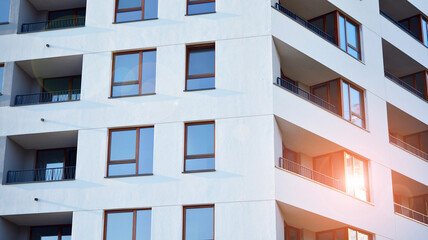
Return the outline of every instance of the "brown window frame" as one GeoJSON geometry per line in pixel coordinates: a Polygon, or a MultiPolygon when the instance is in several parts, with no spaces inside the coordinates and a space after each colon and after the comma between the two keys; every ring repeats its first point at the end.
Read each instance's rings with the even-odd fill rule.
{"type": "Polygon", "coordinates": [[[366,114],[365,103],[366,101],[365,90],[357,86],[349,81],[347,81],[342,78],[338,78],[329,81],[314,85],[310,87],[310,93],[316,96],[314,90],[320,87],[326,86],[327,90],[327,102],[331,104],[330,95],[330,82],[337,81],[338,83],[338,98],[339,106],[336,106],[338,109],[339,116],[343,119],[349,122],[358,127],[360,127],[351,121],[346,119],[344,115],[344,110],[346,106],[344,106],[343,95],[343,83],[348,84],[348,96],[350,119],[353,116],[355,116],[362,120],[362,127],[360,128],[366,129],[367,126],[366,121],[366,114]],[[361,93],[361,98],[362,102],[360,108],[361,106],[360,112],[361,110],[361,116],[352,113],[351,104],[350,88],[354,89],[361,93]]]}
{"type": "Polygon", "coordinates": [[[124,21],[124,22],[128,22],[139,21],[144,20],[144,16],[145,10],[144,12],[145,2],[147,0],[141,0],[141,5],[140,7],[136,7],[123,9],[118,9],[119,1],[121,0],[115,0],[115,11],[114,22],[117,23],[123,23],[121,22],[117,22],[117,13],[121,13],[128,12],[138,11],[141,10],[142,12],[142,14],[141,19],[137,20],[128,21],[124,21]]]}
{"type": "MultiPolygon", "coordinates": [[[[189,57],[192,50],[204,49],[208,49],[212,48],[214,51],[215,54],[215,43],[208,43],[210,44],[206,44],[188,45],[186,47],[186,73],[185,90],[188,91],[195,91],[193,90],[188,90],[187,86],[187,82],[189,79],[206,78],[214,77],[215,79],[215,62],[216,62],[215,58],[216,58],[214,53],[214,73],[204,74],[189,75],[189,62],[190,58],[189,57]]],[[[207,90],[205,89],[195,89],[198,90],[207,90]]],[[[212,88],[207,88],[210,89],[212,88]]]]}
{"type": "Polygon", "coordinates": [[[368,235],[369,239],[369,240],[373,240],[373,234],[369,233],[369,232],[358,229],[353,227],[347,226],[345,227],[328,230],[317,232],[316,233],[316,240],[319,240],[319,234],[323,233],[332,232],[333,234],[333,240],[336,240],[336,234],[335,234],[337,230],[341,230],[344,229],[345,231],[345,238],[346,240],[350,240],[349,235],[349,229],[350,229],[357,232],[357,234],[359,233],[363,234],[368,235]]]}
{"type": "Polygon", "coordinates": [[[143,128],[154,128],[154,124],[150,126],[149,126],[125,128],[109,129],[108,138],[108,146],[107,161],[106,176],[109,177],[117,177],[134,176],[138,176],[153,175],[153,173],[149,173],[141,174],[138,173],[139,165],[139,143],[140,137],[139,130],[143,128]],[[136,144],[135,155],[135,159],[115,160],[111,161],[110,159],[111,149],[111,140],[112,140],[111,136],[112,132],[121,131],[128,131],[130,130],[135,130],[136,132],[136,144]],[[109,167],[110,165],[121,164],[128,164],[131,163],[136,163],[136,170],[135,174],[118,175],[110,176],[109,175],[109,167]]]}
{"type": "Polygon", "coordinates": [[[137,215],[137,211],[152,210],[152,208],[141,208],[137,209],[128,209],[110,210],[105,210],[104,213],[104,223],[103,240],[106,240],[107,236],[107,218],[108,214],[113,213],[128,213],[132,212],[133,214],[133,228],[132,239],[135,240],[136,238],[136,225],[137,215]]]}
{"type": "Polygon", "coordinates": [[[206,208],[212,208],[213,210],[213,239],[211,240],[215,240],[215,204],[207,204],[205,205],[193,205],[183,206],[183,224],[182,235],[182,239],[185,240],[186,226],[186,210],[189,209],[206,208]]]}
{"type": "Polygon", "coordinates": [[[206,121],[204,122],[193,122],[185,123],[185,131],[184,136],[185,134],[184,145],[184,167],[183,172],[187,173],[198,172],[211,171],[215,171],[215,134],[215,121],[206,121]],[[212,154],[207,154],[191,155],[187,155],[187,142],[188,138],[187,129],[188,126],[197,125],[207,125],[211,123],[214,127],[214,140],[213,138],[214,146],[214,153],[212,154]],[[189,159],[198,159],[201,158],[214,158],[214,167],[213,169],[195,170],[186,170],[186,160],[189,159]]]}
{"type": "Polygon", "coordinates": [[[155,48],[153,49],[149,49],[133,51],[121,52],[117,52],[113,53],[112,66],[112,74],[110,97],[113,98],[119,98],[123,97],[136,96],[148,95],[155,94],[153,93],[148,93],[142,94],[142,77],[143,57],[143,52],[147,52],[154,51],[157,53],[157,49],[155,48]],[[135,54],[135,53],[139,53],[139,63],[138,78],[137,80],[122,82],[115,83],[114,75],[115,69],[116,56],[120,55],[124,55],[135,54]],[[139,90],[138,94],[134,95],[114,96],[113,95],[113,90],[114,86],[118,86],[133,85],[138,83],[139,85],[139,90]]]}
{"type": "Polygon", "coordinates": [[[58,227],[58,240],[61,240],[62,236],[62,228],[67,227],[68,227],[72,228],[72,224],[62,224],[58,225],[47,225],[35,226],[31,226],[30,229],[29,240],[33,239],[32,238],[32,234],[33,228],[46,227],[58,227]]]}
{"type": "MultiPolygon", "coordinates": [[[[216,2],[216,0],[203,0],[193,1],[187,0],[186,11],[186,15],[189,15],[188,11],[189,9],[189,5],[203,4],[204,3],[216,2]]],[[[201,14],[205,14],[210,13],[212,12],[209,12],[205,13],[199,13],[201,14]]],[[[190,14],[193,15],[198,15],[196,14],[190,14]]]]}

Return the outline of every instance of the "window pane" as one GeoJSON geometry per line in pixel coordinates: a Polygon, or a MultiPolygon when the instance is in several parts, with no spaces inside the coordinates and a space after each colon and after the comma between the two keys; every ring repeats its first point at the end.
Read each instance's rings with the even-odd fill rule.
{"type": "Polygon", "coordinates": [[[343,116],[346,120],[350,120],[350,114],[349,92],[349,85],[347,83],[343,82],[342,83],[343,101],[343,116]]]}
{"type": "Polygon", "coordinates": [[[420,73],[415,74],[416,88],[416,89],[422,93],[426,92],[425,91],[425,85],[424,72],[420,72],[420,73]]]}
{"type": "Polygon", "coordinates": [[[67,91],[69,90],[70,78],[68,77],[64,78],[60,78],[44,79],[43,82],[43,86],[45,91],[48,92],[65,91],[67,91]]]}
{"type": "Polygon", "coordinates": [[[62,227],[61,240],[71,240],[71,227],[62,227]]]}
{"type": "Polygon", "coordinates": [[[346,237],[346,233],[345,229],[339,229],[341,230],[336,230],[335,234],[335,238],[337,238],[334,240],[347,240],[346,237]]]}
{"type": "Polygon", "coordinates": [[[136,229],[136,240],[150,240],[151,238],[151,210],[139,210],[138,212],[137,210],[136,229]]]}
{"type": "Polygon", "coordinates": [[[327,96],[327,86],[319,86],[321,87],[314,88],[314,95],[318,97],[319,98],[320,98],[325,101],[328,101],[327,96]]]}
{"type": "Polygon", "coordinates": [[[4,66],[0,66],[0,94],[2,91],[3,82],[4,74],[4,66]]]}
{"type": "Polygon", "coordinates": [[[289,240],[299,240],[299,232],[298,230],[289,228],[289,240]]]}
{"type": "Polygon", "coordinates": [[[136,163],[127,163],[125,164],[109,164],[109,170],[108,175],[111,176],[131,175],[135,175],[136,173],[136,163]]]}
{"type": "Polygon", "coordinates": [[[131,81],[135,81],[139,80],[139,53],[135,53],[133,54],[132,54],[115,55],[114,81],[115,83],[122,82],[131,81]]]}
{"type": "Polygon", "coordinates": [[[10,4],[10,0],[3,0],[1,1],[0,2],[0,22],[9,22],[9,18],[10,4]]]}
{"type": "Polygon", "coordinates": [[[106,235],[106,240],[132,240],[133,222],[133,212],[125,212],[121,213],[109,213],[107,214],[106,235]]]}
{"type": "Polygon", "coordinates": [[[365,166],[364,162],[355,158],[354,161],[354,174],[353,179],[355,191],[355,197],[356,197],[363,200],[368,200],[367,197],[367,192],[366,185],[367,187],[366,178],[366,174],[365,166]]]}
{"type": "Polygon", "coordinates": [[[186,159],[186,166],[185,171],[205,170],[210,170],[215,169],[215,158],[200,158],[196,159],[186,159]]]}
{"type": "Polygon", "coordinates": [[[139,84],[133,84],[129,85],[125,85],[117,86],[113,86],[113,90],[112,97],[128,96],[137,95],[139,94],[139,84]]]}
{"type": "Polygon", "coordinates": [[[358,231],[358,240],[369,240],[369,236],[365,234],[359,233],[358,231]]]}
{"type": "Polygon", "coordinates": [[[136,137],[136,130],[128,130],[124,131],[112,131],[111,133],[110,152],[110,161],[121,160],[126,160],[135,159],[136,137]]]}
{"type": "Polygon", "coordinates": [[[53,11],[49,12],[49,20],[55,20],[69,18],[74,18],[75,10],[62,10],[58,11],[53,11]]]}
{"type": "Polygon", "coordinates": [[[118,9],[122,9],[131,8],[141,7],[142,5],[142,0],[118,0],[118,9]]]}
{"type": "Polygon", "coordinates": [[[350,47],[349,46],[347,52],[352,56],[357,59],[360,59],[360,55],[359,52],[356,51],[350,47]]]}
{"type": "Polygon", "coordinates": [[[144,13],[144,19],[150,19],[157,18],[158,6],[158,0],[145,0],[144,13]]]}
{"type": "Polygon", "coordinates": [[[323,22],[324,18],[322,17],[320,18],[319,18],[315,20],[310,21],[311,25],[312,24],[321,30],[324,31],[324,20],[323,22]]]}
{"type": "Polygon", "coordinates": [[[328,34],[335,39],[335,26],[334,13],[332,13],[326,16],[326,33],[328,34]]]}
{"type": "Polygon", "coordinates": [[[335,113],[339,114],[339,99],[338,82],[336,81],[331,81],[329,85],[330,104],[334,105],[335,108],[333,109],[335,113]]]}
{"type": "Polygon", "coordinates": [[[413,80],[414,75],[409,75],[411,76],[408,76],[400,78],[400,79],[413,88],[414,88],[414,78],[413,80]]]}
{"type": "Polygon", "coordinates": [[[142,11],[138,10],[140,11],[133,11],[118,13],[116,15],[116,22],[122,22],[133,21],[137,21],[142,19],[142,11]]]}
{"type": "Polygon", "coordinates": [[[346,51],[347,46],[346,44],[346,40],[345,23],[345,19],[340,14],[339,18],[340,38],[340,45],[339,47],[345,51],[346,51]]]}
{"type": "Polygon", "coordinates": [[[197,14],[207,13],[211,13],[215,12],[215,2],[209,2],[209,3],[191,4],[188,5],[188,15],[197,14]]]}
{"type": "Polygon", "coordinates": [[[363,109],[362,102],[362,96],[361,92],[351,87],[350,89],[351,105],[351,109],[352,113],[361,116],[362,114],[362,107],[363,109]]]}
{"type": "Polygon", "coordinates": [[[31,240],[58,240],[58,227],[52,226],[54,227],[35,227],[31,228],[31,240]]]}
{"type": "Polygon", "coordinates": [[[419,16],[415,16],[410,19],[410,31],[415,34],[415,35],[418,39],[420,35],[419,22],[419,16]]]}
{"type": "Polygon", "coordinates": [[[354,196],[354,182],[353,163],[353,157],[350,155],[346,153],[345,154],[346,173],[346,187],[347,193],[353,196],[354,196]]]}
{"type": "Polygon", "coordinates": [[[186,209],[185,222],[185,240],[192,240],[213,239],[213,229],[214,211],[212,207],[207,208],[192,208],[186,209]]]}
{"type": "Polygon", "coordinates": [[[358,30],[357,26],[356,26],[348,21],[346,23],[347,42],[351,45],[357,49],[358,49],[358,30]]]}
{"type": "Polygon", "coordinates": [[[355,230],[349,229],[349,240],[357,240],[357,232],[355,230]]]}
{"type": "Polygon", "coordinates": [[[195,90],[210,89],[215,88],[215,77],[210,77],[206,78],[203,78],[187,79],[187,90],[195,90]]]}
{"type": "Polygon", "coordinates": [[[428,45],[428,22],[424,19],[422,19],[422,30],[423,42],[427,47],[428,45]]]}
{"type": "Polygon", "coordinates": [[[142,80],[141,93],[143,94],[154,93],[155,91],[156,68],[156,51],[150,51],[146,52],[143,52],[142,67],[142,80]]]}
{"type": "Polygon", "coordinates": [[[37,168],[48,168],[59,167],[63,167],[64,157],[64,150],[62,149],[60,150],[48,150],[38,151],[37,160],[37,168]]]}
{"type": "Polygon", "coordinates": [[[187,155],[211,154],[215,153],[214,152],[214,124],[200,124],[196,125],[187,125],[187,155]]]}
{"type": "Polygon", "coordinates": [[[81,89],[81,77],[74,77],[72,80],[72,89],[81,89]]]}
{"type": "Polygon", "coordinates": [[[153,173],[153,155],[154,143],[153,145],[154,137],[154,128],[152,127],[150,128],[142,128],[140,129],[139,150],[139,166],[138,173],[141,174],[149,173],[153,173]]]}
{"type": "Polygon", "coordinates": [[[188,75],[209,74],[211,74],[215,72],[215,51],[213,46],[212,48],[196,49],[190,49],[189,51],[188,68],[188,75]]]}

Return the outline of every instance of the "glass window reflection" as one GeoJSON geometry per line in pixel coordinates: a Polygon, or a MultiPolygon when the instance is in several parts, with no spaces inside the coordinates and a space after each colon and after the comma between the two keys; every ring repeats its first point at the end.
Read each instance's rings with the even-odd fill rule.
{"type": "Polygon", "coordinates": [[[210,170],[215,169],[214,147],[215,131],[214,123],[195,123],[191,124],[186,124],[186,132],[185,167],[185,171],[210,170]]]}
{"type": "Polygon", "coordinates": [[[191,208],[185,208],[185,240],[192,240],[213,239],[214,237],[214,207],[193,207],[191,208]]]}

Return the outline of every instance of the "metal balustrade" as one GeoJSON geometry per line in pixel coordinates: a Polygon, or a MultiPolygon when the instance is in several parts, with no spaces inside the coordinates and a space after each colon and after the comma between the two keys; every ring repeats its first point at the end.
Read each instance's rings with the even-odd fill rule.
{"type": "Polygon", "coordinates": [[[319,172],[315,171],[290,160],[280,157],[278,162],[277,163],[277,167],[294,173],[298,174],[302,176],[313,180],[323,184],[334,188],[341,191],[346,192],[346,189],[345,182],[341,180],[337,179],[334,178],[319,172]]]}
{"type": "Polygon", "coordinates": [[[386,71],[384,73],[385,77],[386,77],[404,88],[414,94],[423,99],[425,99],[425,94],[416,89],[412,86],[408,84],[399,78],[390,73],[386,71]]]}
{"type": "Polygon", "coordinates": [[[15,183],[36,182],[55,181],[70,180],[75,179],[75,166],[70,166],[72,167],[52,168],[34,169],[30,170],[8,171],[7,176],[7,183],[15,183]]]}
{"type": "Polygon", "coordinates": [[[400,23],[381,10],[380,9],[380,14],[386,18],[401,29],[407,33],[412,37],[423,44],[420,40],[419,37],[412,32],[400,23]]]}
{"type": "Polygon", "coordinates": [[[410,218],[423,223],[428,224],[428,216],[424,214],[406,207],[396,203],[394,203],[394,211],[399,214],[403,215],[410,218]]]}
{"type": "Polygon", "coordinates": [[[275,4],[275,9],[276,9],[289,17],[295,21],[313,32],[323,38],[332,43],[336,45],[335,40],[334,38],[317,27],[306,20],[302,18],[285,7],[278,3],[275,4]]]}
{"type": "Polygon", "coordinates": [[[60,102],[75,101],[80,100],[80,94],[81,90],[79,89],[76,89],[72,90],[59,91],[51,92],[47,92],[31,94],[21,95],[17,95],[15,98],[15,105],[29,105],[36,104],[49,103],[60,102]]]}
{"type": "Polygon", "coordinates": [[[335,106],[312,94],[296,86],[289,81],[285,79],[279,78],[277,78],[277,82],[276,85],[280,86],[280,87],[289,91],[309,101],[335,114],[337,114],[337,110],[335,106]]]}
{"type": "Polygon", "coordinates": [[[21,31],[23,33],[34,32],[50,30],[66,28],[84,26],[85,24],[85,17],[83,16],[78,16],[80,17],[75,17],[63,18],[47,21],[32,23],[28,23],[22,24],[21,31]]]}
{"type": "Polygon", "coordinates": [[[390,143],[408,151],[424,159],[428,162],[428,154],[413,146],[403,141],[402,140],[391,135],[389,135],[389,139],[390,143]]]}

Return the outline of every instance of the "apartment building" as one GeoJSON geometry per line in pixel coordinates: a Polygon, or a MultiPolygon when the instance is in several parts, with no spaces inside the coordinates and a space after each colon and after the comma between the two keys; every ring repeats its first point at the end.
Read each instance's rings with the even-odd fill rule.
{"type": "Polygon", "coordinates": [[[428,240],[428,3],[424,0],[253,0],[247,1],[205,0],[0,0],[0,240],[182,240],[222,239],[229,240],[428,240]]]}

